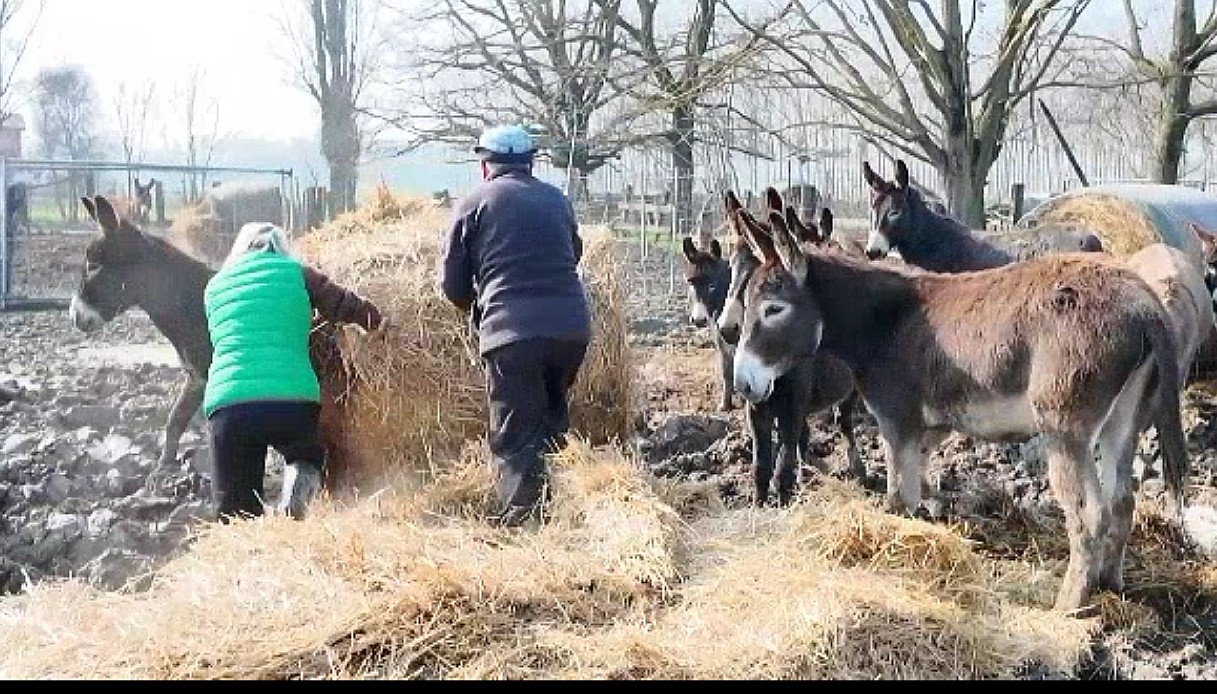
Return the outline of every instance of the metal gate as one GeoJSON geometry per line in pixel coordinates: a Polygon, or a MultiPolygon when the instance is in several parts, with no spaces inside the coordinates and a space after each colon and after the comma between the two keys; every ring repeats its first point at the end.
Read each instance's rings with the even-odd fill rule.
{"type": "MultiPolygon", "coordinates": [[[[96,231],[79,201],[80,197],[102,194],[119,204],[128,216],[137,215],[143,231],[164,237],[181,235],[191,216],[207,220],[206,233],[226,238],[203,240],[220,244],[230,238],[230,226],[239,225],[241,210],[228,193],[238,186],[278,190],[278,215],[262,204],[254,221],[272,221],[294,231],[299,215],[293,170],[232,167],[198,167],[158,164],[91,161],[64,161],[0,158],[0,220],[4,220],[0,241],[0,310],[66,307],[80,277],[85,247],[96,231]],[[145,199],[135,187],[150,191],[145,199]]],[[[172,238],[194,255],[205,256],[194,244],[198,239],[172,238]]]]}

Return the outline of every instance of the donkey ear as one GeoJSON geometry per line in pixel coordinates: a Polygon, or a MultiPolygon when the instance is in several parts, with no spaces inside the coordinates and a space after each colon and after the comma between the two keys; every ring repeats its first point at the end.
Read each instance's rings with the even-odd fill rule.
{"type": "Polygon", "coordinates": [[[95,219],[104,233],[113,233],[118,231],[120,227],[118,215],[112,205],[104,196],[99,195],[94,197],[95,219]]]}
{"type": "Polygon", "coordinates": [[[96,212],[93,200],[86,196],[79,198],[90,219],[96,222],[97,220],[96,212]]]}
{"type": "Polygon", "coordinates": [[[867,184],[874,190],[882,193],[887,187],[887,182],[881,177],[870,167],[869,162],[863,161],[863,167],[864,177],[867,184]]]}
{"type": "Polygon", "coordinates": [[[720,243],[717,239],[713,239],[710,244],[709,250],[712,256],[717,259],[722,259],[723,255],[722,247],[720,243]]]}
{"type": "Polygon", "coordinates": [[[830,209],[826,207],[821,210],[819,225],[821,238],[826,241],[830,238],[834,230],[834,216],[830,209]]]}
{"type": "Polygon", "coordinates": [[[733,214],[737,230],[752,249],[753,253],[766,265],[775,265],[781,262],[775,249],[773,239],[769,232],[746,210],[741,209],[733,214]]]}
{"type": "Polygon", "coordinates": [[[779,211],[783,210],[785,206],[781,195],[774,187],[770,186],[765,189],[765,193],[767,209],[773,211],[779,211]]]}
{"type": "Polygon", "coordinates": [[[737,196],[734,191],[728,190],[725,194],[724,198],[725,208],[729,215],[737,210],[743,209],[743,205],[737,196]]]}
{"type": "Polygon", "coordinates": [[[909,172],[904,160],[898,160],[896,168],[896,184],[901,189],[909,189],[909,172]]]}
{"type": "Polygon", "coordinates": [[[685,256],[690,262],[696,262],[698,251],[691,237],[684,237],[682,244],[682,249],[685,256]]]}
{"type": "Polygon", "coordinates": [[[1195,222],[1191,222],[1190,226],[1201,242],[1203,256],[1206,263],[1210,263],[1217,259],[1217,235],[1205,229],[1195,222]]]}
{"type": "Polygon", "coordinates": [[[800,284],[805,280],[807,272],[807,261],[797,239],[787,225],[783,213],[776,211],[770,211],[769,220],[772,231],[772,237],[775,250],[784,268],[794,276],[800,284]]]}
{"type": "Polygon", "coordinates": [[[814,227],[803,223],[798,217],[797,212],[791,204],[785,207],[785,218],[786,224],[791,233],[801,245],[804,243],[814,245],[818,245],[821,241],[820,235],[814,227]]]}

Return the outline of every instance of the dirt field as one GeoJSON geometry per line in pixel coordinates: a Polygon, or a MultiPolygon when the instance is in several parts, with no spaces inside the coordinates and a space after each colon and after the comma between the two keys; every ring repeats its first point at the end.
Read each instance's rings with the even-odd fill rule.
{"type": "MultiPolygon", "coordinates": [[[[182,469],[166,487],[150,492],[143,483],[159,449],[159,433],[179,376],[172,351],[139,311],[125,315],[94,336],[82,335],[69,324],[65,311],[0,314],[0,588],[9,593],[51,576],[81,575],[103,586],[114,586],[182,550],[192,521],[207,514],[209,465],[203,431],[198,422],[182,444],[182,469]]],[[[684,284],[669,282],[670,257],[653,247],[646,262],[634,257],[633,334],[646,401],[633,447],[656,476],[713,482],[729,506],[749,504],[749,446],[740,412],[718,413],[719,387],[717,360],[708,333],[687,324],[684,284]]],[[[944,518],[968,521],[974,538],[994,554],[1060,550],[1028,546],[1026,537],[998,535],[996,528],[1014,518],[1049,527],[1061,522],[1033,444],[1000,447],[953,437],[934,457],[933,476],[942,494],[944,518]]],[[[1170,629],[1147,640],[1129,642],[1113,637],[1095,645],[1095,663],[1076,678],[1155,679],[1217,679],[1217,595],[1177,595],[1152,584],[1130,581],[1128,600],[1161,612],[1170,629]]],[[[1217,393],[1196,386],[1188,391],[1186,421],[1192,458],[1191,521],[1199,552],[1215,552],[1211,520],[1217,492],[1217,393]]],[[[861,451],[868,465],[867,487],[880,494],[885,480],[881,449],[871,420],[859,412],[861,451]]],[[[813,450],[838,468],[844,463],[838,434],[825,422],[816,423],[813,450]]],[[[55,254],[55,274],[75,275],[73,251],[55,254]]],[[[1153,473],[1140,468],[1143,496],[1152,499],[1161,488],[1153,473]]],[[[266,492],[273,503],[277,493],[274,470],[266,492]]],[[[61,286],[54,277],[46,286],[61,286]]]]}

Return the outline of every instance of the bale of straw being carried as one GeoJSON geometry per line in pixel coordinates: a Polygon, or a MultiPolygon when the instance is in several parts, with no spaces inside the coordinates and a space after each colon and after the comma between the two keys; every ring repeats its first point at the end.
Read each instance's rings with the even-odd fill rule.
{"type": "Polygon", "coordinates": [[[1202,257],[1200,241],[1190,226],[1194,223],[1208,229],[1217,229],[1217,196],[1186,186],[1154,184],[1109,184],[1080,189],[1051,198],[1032,210],[1019,221],[1017,227],[1019,231],[1057,227],[1091,230],[1100,238],[1106,251],[1120,257],[1127,257],[1152,243],[1163,242],[1198,258],[1202,257]]]}
{"type": "MultiPolygon", "coordinates": [[[[304,260],[378,304],[395,323],[385,339],[369,339],[350,328],[321,327],[315,332],[313,350],[323,389],[322,429],[331,460],[329,483],[331,489],[375,484],[403,473],[428,473],[434,462],[452,458],[467,441],[485,436],[487,417],[485,383],[476,338],[465,317],[437,291],[437,267],[450,214],[429,199],[399,199],[382,186],[375,199],[366,207],[307,234],[297,242],[304,260]]],[[[591,306],[594,335],[572,395],[572,433],[597,444],[624,440],[632,433],[635,415],[633,371],[624,312],[623,279],[612,236],[583,229],[585,247],[581,267],[591,306]]]]}

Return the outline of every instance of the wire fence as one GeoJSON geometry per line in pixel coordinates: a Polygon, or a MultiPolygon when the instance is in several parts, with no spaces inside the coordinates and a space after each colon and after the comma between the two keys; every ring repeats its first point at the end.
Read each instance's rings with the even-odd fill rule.
{"type": "Polygon", "coordinates": [[[105,195],[119,213],[138,223],[145,232],[166,237],[179,231],[185,218],[209,219],[205,233],[217,237],[215,245],[224,245],[244,221],[269,221],[293,230],[300,215],[301,199],[292,170],[89,161],[65,161],[0,158],[0,182],[6,195],[0,196],[0,219],[6,220],[0,239],[0,309],[66,305],[77,285],[83,268],[84,250],[96,228],[80,201],[84,196],[105,195]]]}

